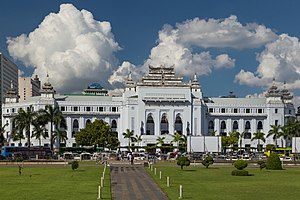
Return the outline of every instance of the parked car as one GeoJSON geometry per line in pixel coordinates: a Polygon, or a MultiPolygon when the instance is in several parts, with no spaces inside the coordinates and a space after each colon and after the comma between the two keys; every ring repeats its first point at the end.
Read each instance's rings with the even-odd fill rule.
{"type": "Polygon", "coordinates": [[[293,161],[293,158],[289,156],[281,156],[280,159],[282,161],[293,161]]]}

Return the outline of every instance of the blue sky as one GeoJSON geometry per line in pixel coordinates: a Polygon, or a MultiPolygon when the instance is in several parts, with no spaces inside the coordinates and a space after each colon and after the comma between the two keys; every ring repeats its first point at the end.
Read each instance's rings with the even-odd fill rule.
{"type": "Polygon", "coordinates": [[[205,96],[216,96],[225,95],[232,91],[238,96],[242,97],[249,94],[262,93],[272,82],[273,77],[280,82],[287,81],[286,86],[298,96],[300,86],[298,82],[300,75],[297,56],[300,51],[298,39],[300,35],[300,27],[298,23],[300,16],[300,1],[288,1],[284,3],[275,0],[261,1],[257,0],[249,1],[198,1],[194,0],[186,1],[160,1],[156,0],[148,1],[135,0],[127,1],[98,1],[94,0],[86,1],[46,1],[32,0],[22,1],[13,0],[2,2],[0,16],[1,29],[0,34],[0,51],[15,61],[26,76],[31,76],[33,72],[39,75],[43,80],[47,72],[59,92],[79,91],[91,82],[99,82],[105,86],[110,87],[107,80],[114,82],[114,87],[118,87],[129,71],[135,71],[134,75],[138,79],[138,75],[144,72],[147,64],[168,63],[173,60],[178,73],[184,74],[186,80],[196,73],[201,84],[205,96]],[[50,31],[56,31],[60,33],[64,30],[69,33],[76,28],[86,29],[88,21],[81,23],[82,16],[77,16],[83,9],[93,14],[92,21],[109,22],[110,27],[104,24],[92,31],[93,36],[89,38],[83,38],[89,30],[79,31],[75,38],[64,34],[48,35],[50,31]],[[70,8],[59,6],[68,2],[74,6],[70,17],[74,16],[74,23],[81,22],[77,27],[65,27],[64,23],[56,21],[60,16],[52,16],[48,21],[44,18],[51,13],[58,14],[62,9],[69,12],[70,8]],[[76,60],[75,56],[84,49],[92,49],[91,53],[93,62],[85,62],[85,58],[76,60]],[[198,40],[203,35],[212,34],[222,29],[220,38],[213,34],[209,39],[198,40]],[[176,52],[186,60],[182,61],[177,57],[171,57],[168,61],[169,55],[165,51],[176,52]],[[79,39],[86,42],[86,46],[69,45],[79,39]],[[43,27],[29,38],[29,34],[35,31],[43,21],[43,27]],[[98,36],[108,39],[96,45],[98,36]],[[61,46],[57,43],[52,43],[55,37],[60,37],[61,46]],[[207,24],[206,34],[198,24],[207,24]],[[194,35],[188,33],[192,32],[186,27],[195,28],[194,35]],[[249,34],[255,39],[247,40],[249,34]],[[235,24],[234,28],[230,29],[230,23],[235,24]],[[230,32],[225,36],[221,34],[225,31],[230,32]],[[10,37],[10,51],[7,42],[10,37]],[[17,37],[25,33],[23,39],[17,37]],[[257,31],[261,27],[263,34],[257,31]],[[45,57],[39,52],[45,52],[45,57]],[[215,27],[210,34],[211,27],[215,27]],[[210,66],[198,67],[206,64],[210,66]],[[69,59],[63,60],[66,55],[69,59]],[[180,39],[173,40],[175,36],[180,39]],[[182,52],[186,50],[188,55],[182,52]]]}

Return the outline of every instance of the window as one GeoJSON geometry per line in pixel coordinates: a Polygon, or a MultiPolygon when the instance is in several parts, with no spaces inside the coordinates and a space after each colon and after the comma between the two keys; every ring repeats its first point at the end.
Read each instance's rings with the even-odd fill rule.
{"type": "Polygon", "coordinates": [[[250,109],[246,109],[246,113],[250,113],[250,109]]]}
{"type": "Polygon", "coordinates": [[[61,106],[60,108],[62,109],[59,110],[64,111],[65,111],[65,106],[61,106]]]}
{"type": "MultiPolygon", "coordinates": [[[[169,125],[168,120],[166,114],[163,114],[161,120],[160,127],[160,131],[162,135],[164,134],[168,134],[169,132],[169,125]]],[[[174,130],[176,131],[180,134],[182,134],[177,131],[178,130],[174,130]]]]}
{"type": "Polygon", "coordinates": [[[73,128],[72,135],[73,139],[75,135],[79,130],[79,124],[77,119],[74,119],[73,124],[73,128]]]}
{"type": "Polygon", "coordinates": [[[151,114],[149,114],[147,118],[146,125],[146,135],[154,135],[154,131],[155,125],[153,118],[151,114]]]}
{"type": "Polygon", "coordinates": [[[73,106],[73,111],[78,111],[78,107],[76,105],[74,108],[73,106]]]}
{"type": "Polygon", "coordinates": [[[111,128],[114,129],[118,128],[117,127],[117,123],[115,119],[113,120],[112,120],[111,124],[111,128]]]}
{"type": "Polygon", "coordinates": [[[214,128],[214,122],[213,121],[209,121],[208,128],[209,130],[213,130],[214,128]]]}
{"type": "Polygon", "coordinates": [[[278,120],[275,120],[275,124],[277,127],[278,123],[278,120]]]}
{"type": "Polygon", "coordinates": [[[257,127],[258,131],[259,130],[263,129],[263,125],[262,121],[259,121],[257,127]]]}
{"type": "Polygon", "coordinates": [[[225,108],[222,108],[221,111],[221,113],[225,113],[225,108]]]}
{"type": "Polygon", "coordinates": [[[226,129],[226,125],[225,121],[222,121],[221,124],[221,129],[226,129]]]}
{"type": "Polygon", "coordinates": [[[289,114],[291,114],[291,110],[289,110],[289,114]]]}
{"type": "Polygon", "coordinates": [[[174,124],[175,131],[179,133],[180,134],[182,134],[182,120],[180,116],[181,115],[177,115],[175,121],[175,126],[174,124]]]}
{"type": "Polygon", "coordinates": [[[259,112],[257,113],[263,113],[263,110],[261,109],[256,110],[259,112]]]}
{"type": "Polygon", "coordinates": [[[87,119],[86,122],[86,127],[89,125],[87,124],[91,124],[91,120],[89,119],[87,119]]]}
{"type": "Polygon", "coordinates": [[[209,113],[213,113],[213,108],[209,108],[209,113]]]}
{"type": "Polygon", "coordinates": [[[278,109],[275,109],[275,113],[278,113],[278,109]]]}
{"type": "Polygon", "coordinates": [[[238,109],[235,108],[234,111],[234,113],[238,113],[238,109]]]}
{"type": "Polygon", "coordinates": [[[112,107],[112,112],[117,112],[117,107],[112,107]]]}
{"type": "Polygon", "coordinates": [[[135,122],[134,124],[135,118],[133,117],[131,117],[131,130],[134,131],[135,127],[135,122]]]}
{"type": "Polygon", "coordinates": [[[89,112],[91,111],[91,107],[86,107],[86,111],[89,112]]]}
{"type": "Polygon", "coordinates": [[[246,121],[245,128],[247,130],[251,129],[251,126],[249,121],[246,121]]]}
{"type": "Polygon", "coordinates": [[[233,125],[233,129],[235,132],[238,128],[238,122],[236,121],[234,121],[233,125]]]}
{"type": "Polygon", "coordinates": [[[99,112],[104,112],[104,107],[99,107],[99,112]]]}

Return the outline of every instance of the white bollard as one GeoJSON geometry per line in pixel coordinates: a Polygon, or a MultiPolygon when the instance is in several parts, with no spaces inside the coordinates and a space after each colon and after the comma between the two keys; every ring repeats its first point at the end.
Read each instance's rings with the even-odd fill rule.
{"type": "Polygon", "coordinates": [[[170,185],[170,180],[168,176],[167,178],[167,187],[171,186],[170,185]]]}
{"type": "Polygon", "coordinates": [[[153,166],[151,164],[151,171],[153,171],[153,166]]]}
{"type": "Polygon", "coordinates": [[[156,167],[154,170],[154,173],[156,176],[157,172],[156,167]]]}
{"type": "Polygon", "coordinates": [[[160,179],[162,179],[162,174],[161,170],[159,175],[160,179]]]}
{"type": "Polygon", "coordinates": [[[104,177],[101,177],[101,187],[105,186],[104,185],[104,177]]]}
{"type": "Polygon", "coordinates": [[[151,166],[151,163],[149,161],[148,163],[148,167],[150,170],[151,166]]]}
{"type": "Polygon", "coordinates": [[[182,185],[180,185],[179,192],[179,199],[182,199],[183,197],[183,190],[182,185]]]}
{"type": "Polygon", "coordinates": [[[99,186],[98,189],[98,198],[96,199],[101,199],[101,186],[99,186]]]}

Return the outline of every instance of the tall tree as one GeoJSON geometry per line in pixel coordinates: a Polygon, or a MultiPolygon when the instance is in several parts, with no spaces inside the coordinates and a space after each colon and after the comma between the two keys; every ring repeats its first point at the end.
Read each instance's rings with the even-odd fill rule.
{"type": "Polygon", "coordinates": [[[128,150],[130,150],[131,145],[131,141],[134,140],[134,136],[133,131],[131,131],[128,129],[125,130],[127,131],[123,133],[124,138],[126,139],[127,137],[128,141],[128,150]]]}
{"type": "Polygon", "coordinates": [[[25,110],[21,108],[19,109],[17,114],[13,119],[13,123],[18,127],[18,131],[24,131],[25,129],[25,133],[27,140],[27,146],[29,146],[30,148],[31,142],[30,137],[31,139],[30,130],[30,126],[31,126],[33,121],[37,115],[37,112],[35,112],[34,113],[33,108],[31,104],[28,108],[27,106],[26,112],[25,110]]]}
{"type": "Polygon", "coordinates": [[[177,146],[176,146],[178,151],[179,151],[179,147],[181,140],[182,135],[177,132],[176,131],[174,135],[172,135],[173,139],[171,142],[173,143],[173,142],[177,144],[177,146]]]}
{"type": "Polygon", "coordinates": [[[67,129],[65,120],[61,111],[60,111],[58,106],[46,105],[45,109],[41,109],[39,112],[45,124],[50,123],[50,146],[53,151],[54,143],[54,128],[61,126],[65,126],[63,127],[67,129]]]}
{"type": "Polygon", "coordinates": [[[41,138],[42,138],[46,139],[45,126],[43,122],[42,122],[40,117],[38,117],[34,119],[32,123],[33,127],[33,129],[32,136],[30,137],[34,137],[39,140],[39,146],[41,146],[41,138]]]}
{"type": "Polygon", "coordinates": [[[5,139],[4,135],[5,133],[5,128],[8,124],[3,125],[5,126],[0,127],[0,147],[4,145],[5,139]]]}
{"type": "Polygon", "coordinates": [[[271,125],[271,130],[269,130],[267,137],[269,137],[273,135],[273,139],[275,144],[275,147],[277,147],[277,139],[281,137],[282,136],[281,127],[282,129],[281,125],[271,125]]]}
{"type": "Polygon", "coordinates": [[[266,142],[264,141],[266,141],[265,138],[265,134],[259,130],[259,132],[258,130],[255,134],[254,132],[254,136],[251,140],[251,141],[256,140],[258,141],[258,146],[259,150],[258,148],[259,152],[261,150],[260,141],[266,142]]]}
{"type": "Polygon", "coordinates": [[[62,130],[56,127],[56,130],[54,131],[53,138],[53,142],[54,144],[56,139],[57,140],[59,144],[60,147],[60,143],[65,142],[66,142],[67,138],[68,140],[67,133],[65,130],[62,130]]]}
{"type": "Polygon", "coordinates": [[[22,130],[17,126],[13,128],[12,131],[12,137],[13,141],[19,141],[19,142],[18,146],[19,145],[21,144],[21,140],[25,138],[24,137],[23,130],[22,130]]]}

